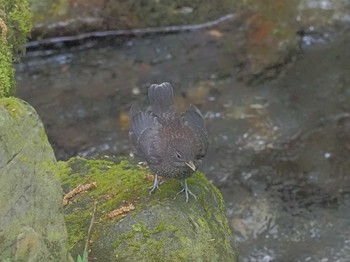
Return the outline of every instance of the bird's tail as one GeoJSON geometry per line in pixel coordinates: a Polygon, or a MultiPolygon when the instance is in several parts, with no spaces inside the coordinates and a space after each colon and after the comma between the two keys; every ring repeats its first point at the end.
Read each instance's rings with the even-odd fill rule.
{"type": "Polygon", "coordinates": [[[151,105],[151,109],[156,115],[161,117],[161,116],[165,117],[174,113],[173,91],[173,89],[170,83],[166,82],[165,82],[161,84],[155,84],[151,85],[148,91],[148,97],[151,105]]]}

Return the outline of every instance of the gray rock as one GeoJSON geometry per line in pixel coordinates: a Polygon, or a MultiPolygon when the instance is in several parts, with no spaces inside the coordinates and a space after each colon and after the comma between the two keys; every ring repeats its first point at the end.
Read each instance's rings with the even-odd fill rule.
{"type": "Polygon", "coordinates": [[[46,135],[43,125],[34,109],[25,102],[15,98],[2,98],[0,102],[0,183],[1,187],[0,194],[0,261],[8,258],[12,261],[69,261],[70,257],[67,247],[67,235],[64,218],[61,212],[62,194],[60,187],[52,172],[47,171],[55,166],[55,157],[46,135]]]}

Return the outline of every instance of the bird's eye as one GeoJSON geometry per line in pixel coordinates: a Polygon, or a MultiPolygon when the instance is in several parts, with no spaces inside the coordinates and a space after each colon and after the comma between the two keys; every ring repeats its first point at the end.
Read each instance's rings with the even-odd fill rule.
{"type": "Polygon", "coordinates": [[[179,160],[182,156],[181,155],[181,153],[180,155],[177,151],[176,155],[179,160]]]}

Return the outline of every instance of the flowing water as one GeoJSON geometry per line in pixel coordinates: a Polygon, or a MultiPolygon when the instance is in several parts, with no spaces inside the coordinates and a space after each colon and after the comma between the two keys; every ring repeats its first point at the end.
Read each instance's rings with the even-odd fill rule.
{"type": "Polygon", "coordinates": [[[179,110],[183,110],[191,103],[196,104],[205,115],[210,136],[210,147],[202,169],[210,180],[220,189],[226,202],[228,218],[234,232],[242,261],[350,261],[350,144],[350,34],[309,48],[294,57],[272,80],[250,85],[238,80],[240,66],[225,48],[225,31],[200,30],[186,33],[87,42],[79,46],[52,50],[30,51],[16,67],[18,85],[17,94],[35,107],[42,119],[58,159],[64,160],[75,155],[94,157],[105,155],[127,155],[130,150],[127,134],[127,114],[131,104],[145,101],[147,89],[150,84],[168,81],[173,84],[175,91],[175,101],[179,110]]]}

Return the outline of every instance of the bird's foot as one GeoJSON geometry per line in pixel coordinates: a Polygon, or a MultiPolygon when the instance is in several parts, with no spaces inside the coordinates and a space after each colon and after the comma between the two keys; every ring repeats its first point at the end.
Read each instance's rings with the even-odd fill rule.
{"type": "Polygon", "coordinates": [[[186,202],[187,204],[188,200],[190,194],[191,195],[197,200],[197,199],[196,195],[189,190],[186,179],[185,179],[183,184],[181,183],[183,187],[183,189],[179,191],[176,195],[174,199],[176,199],[177,195],[178,195],[183,192],[185,192],[186,202]]]}
{"type": "Polygon", "coordinates": [[[152,186],[148,188],[152,190],[149,191],[150,196],[156,189],[160,190],[159,186],[158,175],[155,175],[154,178],[154,182],[152,186]]]}

